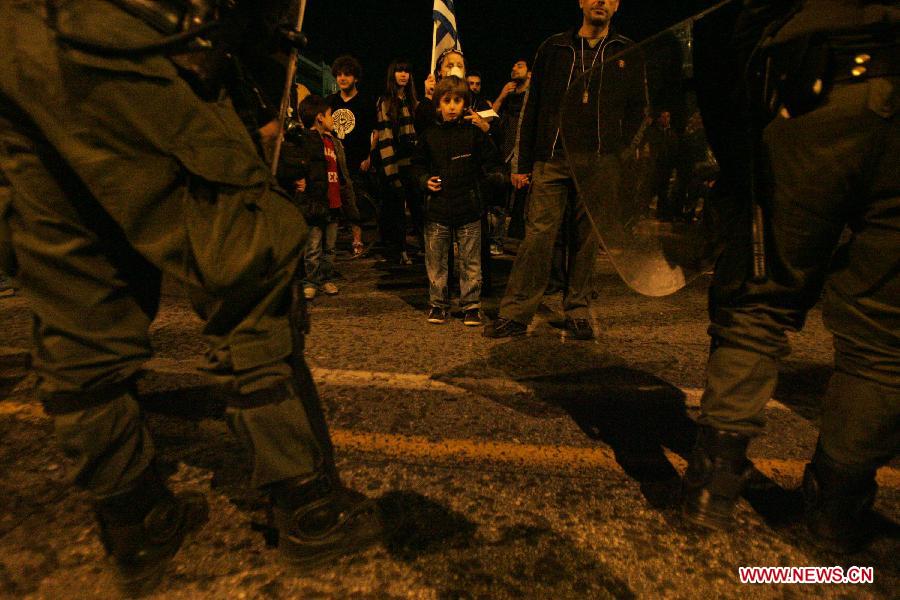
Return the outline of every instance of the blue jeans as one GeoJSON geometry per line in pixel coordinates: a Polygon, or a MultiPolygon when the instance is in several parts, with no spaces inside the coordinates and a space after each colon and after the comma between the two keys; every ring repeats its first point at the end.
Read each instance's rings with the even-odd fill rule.
{"type": "Polygon", "coordinates": [[[334,221],[326,224],[311,225],[309,229],[309,235],[306,246],[304,263],[305,269],[304,287],[317,287],[335,278],[334,265],[335,251],[338,227],[338,223],[334,221]]]}
{"type": "Polygon", "coordinates": [[[450,305],[448,289],[448,259],[450,245],[455,241],[458,246],[458,259],[460,279],[460,308],[467,310],[480,308],[480,300],[482,285],[481,256],[481,221],[477,221],[456,227],[451,227],[434,222],[426,222],[425,227],[426,265],[429,281],[429,300],[432,306],[448,309],[450,305]]]}

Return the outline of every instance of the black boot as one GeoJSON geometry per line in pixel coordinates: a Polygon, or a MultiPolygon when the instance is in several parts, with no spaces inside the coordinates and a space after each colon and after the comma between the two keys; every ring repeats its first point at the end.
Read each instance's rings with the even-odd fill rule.
{"type": "Polygon", "coordinates": [[[187,534],[204,523],[208,517],[208,505],[201,494],[172,495],[152,465],[130,489],[97,502],[95,512],[99,524],[101,541],[115,564],[119,586],[125,597],[140,597],[152,591],[161,580],[169,561],[177,552],[187,534]]]}
{"type": "Polygon", "coordinates": [[[874,469],[864,469],[837,464],[818,447],[811,463],[806,466],[803,482],[804,501],[806,512],[806,523],[813,542],[824,549],[842,553],[852,553],[862,550],[870,540],[872,532],[872,507],[877,491],[874,469]]]}
{"type": "Polygon", "coordinates": [[[707,426],[701,426],[698,432],[698,438],[682,483],[682,502],[683,515],[691,522],[710,529],[719,530],[729,529],[734,526],[733,510],[751,469],[751,464],[745,456],[750,437],[745,435],[717,430],[707,426]]]}
{"type": "Polygon", "coordinates": [[[274,525],[277,529],[279,550],[287,561],[303,570],[308,570],[324,565],[343,555],[362,551],[384,539],[385,531],[377,504],[363,495],[343,487],[333,476],[321,474],[306,480],[296,480],[275,484],[271,493],[274,525]]]}

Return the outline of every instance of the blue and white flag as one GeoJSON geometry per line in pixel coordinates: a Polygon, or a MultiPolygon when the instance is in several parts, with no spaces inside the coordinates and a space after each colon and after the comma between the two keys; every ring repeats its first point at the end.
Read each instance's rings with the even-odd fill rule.
{"type": "Polygon", "coordinates": [[[457,27],[455,13],[454,0],[434,0],[433,16],[434,26],[434,35],[431,71],[434,72],[435,66],[437,60],[443,52],[449,49],[461,49],[457,27]]]}

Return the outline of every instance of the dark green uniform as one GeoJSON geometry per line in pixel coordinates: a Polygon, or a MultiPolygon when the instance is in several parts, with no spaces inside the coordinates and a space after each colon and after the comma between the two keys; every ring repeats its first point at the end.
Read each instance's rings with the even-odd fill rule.
{"type": "MultiPolygon", "coordinates": [[[[299,212],[275,185],[228,99],[202,101],[167,58],[157,54],[132,57],[86,53],[57,42],[42,1],[0,3],[0,169],[12,185],[11,195],[0,197],[4,219],[0,249],[11,247],[0,270],[13,273],[35,312],[33,365],[39,377],[38,394],[55,420],[59,443],[77,462],[75,480],[101,499],[127,488],[152,462],[155,449],[140,416],[131,381],[151,354],[148,329],[157,311],[162,273],[183,284],[204,324],[209,368],[234,382],[234,401],[228,412],[231,426],[253,453],[253,484],[259,486],[310,475],[330,459],[330,443],[312,398],[300,398],[291,385],[292,334],[289,326],[290,286],[306,236],[306,226],[299,212]],[[303,402],[312,404],[312,426],[303,402]]],[[[108,46],[139,46],[159,40],[163,35],[111,3],[96,0],[59,3],[58,29],[108,46]]]]}
{"type": "MultiPolygon", "coordinates": [[[[766,217],[767,278],[760,282],[750,277],[750,253],[745,245],[732,245],[719,262],[711,295],[711,334],[713,341],[706,392],[703,398],[701,422],[717,429],[755,435],[763,430],[762,412],[776,385],[776,360],[789,352],[786,332],[799,330],[825,286],[825,322],[835,339],[835,373],[826,395],[822,423],[822,445],[827,454],[840,463],[870,467],[887,462],[900,446],[900,192],[900,128],[896,114],[900,106],[900,77],[863,78],[837,81],[815,109],[794,119],[779,115],[762,133],[770,180],[761,187],[770,192],[760,200],[766,217]],[[848,243],[838,245],[846,226],[851,230],[848,243]]],[[[771,45],[781,45],[815,31],[839,30],[886,20],[900,23],[900,8],[852,1],[811,0],[781,28],[771,45]]]]}
{"type": "Polygon", "coordinates": [[[854,551],[864,546],[872,533],[870,511],[877,488],[874,473],[900,449],[900,165],[900,47],[897,43],[900,7],[880,1],[850,0],[807,0],[793,5],[767,0],[745,0],[745,26],[760,15],[786,14],[759,47],[769,71],[760,89],[777,90],[758,102],[777,114],[763,129],[757,156],[757,202],[762,214],[765,255],[764,275],[755,262],[749,234],[734,236],[718,262],[710,297],[712,345],[697,442],[684,479],[683,513],[694,523],[717,529],[733,526],[733,507],[751,469],[745,453],[750,438],[764,430],[763,409],[776,388],[777,360],[789,352],[787,332],[800,330],[809,311],[825,291],[824,319],[834,338],[835,370],[824,399],[818,448],[803,477],[807,524],[816,543],[841,551],[854,551]]]}

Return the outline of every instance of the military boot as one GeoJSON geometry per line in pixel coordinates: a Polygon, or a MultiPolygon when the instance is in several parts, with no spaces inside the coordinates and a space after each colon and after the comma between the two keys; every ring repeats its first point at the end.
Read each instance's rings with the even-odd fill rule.
{"type": "Polygon", "coordinates": [[[96,502],[95,513],[99,524],[101,541],[116,567],[118,585],[125,597],[138,597],[148,594],[158,585],[170,560],[177,552],[187,534],[204,523],[208,517],[208,505],[201,494],[173,495],[162,480],[155,468],[151,466],[130,489],[96,502]]]}
{"type": "Polygon", "coordinates": [[[733,511],[751,469],[751,464],[745,456],[750,437],[735,433],[717,430],[707,426],[700,426],[698,437],[682,482],[682,514],[691,522],[710,529],[719,530],[730,529],[734,524],[733,511]]]}
{"type": "Polygon", "coordinates": [[[805,469],[803,483],[806,524],[813,543],[825,549],[842,553],[852,553],[863,549],[870,540],[872,532],[872,508],[877,491],[874,469],[861,469],[835,463],[818,447],[812,461],[805,469]]]}
{"type": "Polygon", "coordinates": [[[278,533],[278,547],[285,560],[304,572],[329,563],[340,556],[362,551],[384,539],[385,531],[377,504],[372,500],[341,485],[333,474],[319,474],[309,479],[284,482],[274,485],[272,491],[272,521],[278,533]]]}

